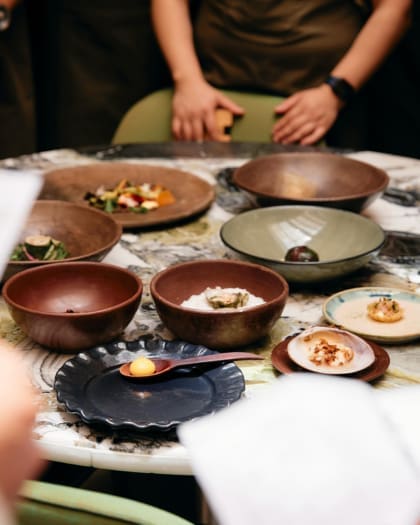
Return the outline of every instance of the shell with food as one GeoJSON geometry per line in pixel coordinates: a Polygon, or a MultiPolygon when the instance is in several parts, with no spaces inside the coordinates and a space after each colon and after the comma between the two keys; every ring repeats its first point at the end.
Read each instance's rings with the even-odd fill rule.
{"type": "Polygon", "coordinates": [[[313,327],[303,332],[291,339],[287,347],[289,356],[295,363],[308,370],[328,374],[347,374],[356,372],[368,367],[374,362],[375,356],[371,346],[363,339],[347,331],[334,328],[324,327],[313,327]]]}

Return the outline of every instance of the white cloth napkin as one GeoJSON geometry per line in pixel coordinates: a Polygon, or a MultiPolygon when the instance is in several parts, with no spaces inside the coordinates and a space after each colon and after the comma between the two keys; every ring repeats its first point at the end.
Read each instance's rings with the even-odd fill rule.
{"type": "Polygon", "coordinates": [[[389,393],[382,393],[359,381],[311,374],[296,374],[282,377],[253,399],[240,401],[216,414],[183,424],[178,429],[179,438],[189,452],[193,470],[214,514],[221,525],[351,525],[414,525],[420,514],[420,435],[411,436],[412,427],[409,413],[399,416],[399,405],[411,398],[412,418],[419,418],[420,389],[414,387],[398,400],[389,393]],[[412,447],[417,448],[418,456],[412,454],[412,447]]]}
{"type": "Polygon", "coordinates": [[[0,185],[1,189],[0,194],[0,279],[7,265],[11,253],[18,242],[21,230],[36,198],[42,186],[42,177],[34,173],[24,173],[16,171],[0,170],[0,185]]]}

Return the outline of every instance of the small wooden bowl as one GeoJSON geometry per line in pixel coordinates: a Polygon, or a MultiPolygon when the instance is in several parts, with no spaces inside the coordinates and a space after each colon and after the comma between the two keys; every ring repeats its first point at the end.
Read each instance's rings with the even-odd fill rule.
{"type": "Polygon", "coordinates": [[[123,331],[135,314],[140,302],[143,286],[141,280],[133,273],[125,269],[104,263],[90,262],[64,262],[31,268],[12,276],[3,286],[3,297],[16,324],[31,338],[41,344],[58,352],[71,353],[110,341],[123,331]]]}
{"type": "Polygon", "coordinates": [[[239,347],[250,344],[268,334],[281,315],[288,296],[288,285],[285,279],[275,272],[262,266],[245,262],[229,260],[201,260],[192,262],[183,263],[170,267],[155,275],[151,281],[150,288],[158,313],[164,324],[180,339],[219,350],[239,347]],[[198,310],[181,306],[182,302],[193,295],[202,293],[207,287],[214,288],[218,286],[224,288],[242,288],[265,301],[262,305],[231,311],[215,310],[198,310]]]}
{"type": "Polygon", "coordinates": [[[122,232],[122,228],[109,214],[81,205],[60,201],[45,201],[35,201],[29,217],[21,233],[21,243],[27,236],[38,235],[47,235],[63,242],[69,254],[67,258],[60,261],[10,261],[5,272],[4,280],[23,270],[37,266],[48,265],[55,263],[89,260],[96,261],[102,260],[105,256],[120,239],[122,232]]]}

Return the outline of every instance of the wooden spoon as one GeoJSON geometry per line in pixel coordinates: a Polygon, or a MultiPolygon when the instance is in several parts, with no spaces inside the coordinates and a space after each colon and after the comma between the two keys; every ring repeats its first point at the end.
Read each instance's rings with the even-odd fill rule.
{"type": "Polygon", "coordinates": [[[265,358],[259,355],[247,352],[227,352],[215,354],[207,355],[183,359],[172,359],[148,357],[148,359],[154,363],[155,367],[154,373],[147,375],[134,375],[130,373],[130,368],[131,362],[124,363],[119,369],[121,374],[126,377],[138,379],[146,379],[152,377],[159,376],[179,367],[192,366],[199,364],[217,362],[221,362],[241,360],[261,360],[265,358]]]}

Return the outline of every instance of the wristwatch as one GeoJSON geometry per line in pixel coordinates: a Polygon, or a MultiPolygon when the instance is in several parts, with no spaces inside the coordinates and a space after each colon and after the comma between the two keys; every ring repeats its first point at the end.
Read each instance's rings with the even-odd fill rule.
{"type": "Polygon", "coordinates": [[[342,100],[345,103],[349,102],[355,94],[355,90],[351,84],[343,78],[334,76],[330,74],[324,82],[329,85],[336,96],[342,100]]]}
{"type": "Polygon", "coordinates": [[[4,5],[0,5],[0,32],[8,29],[10,25],[11,21],[11,11],[8,7],[4,5]]]}

